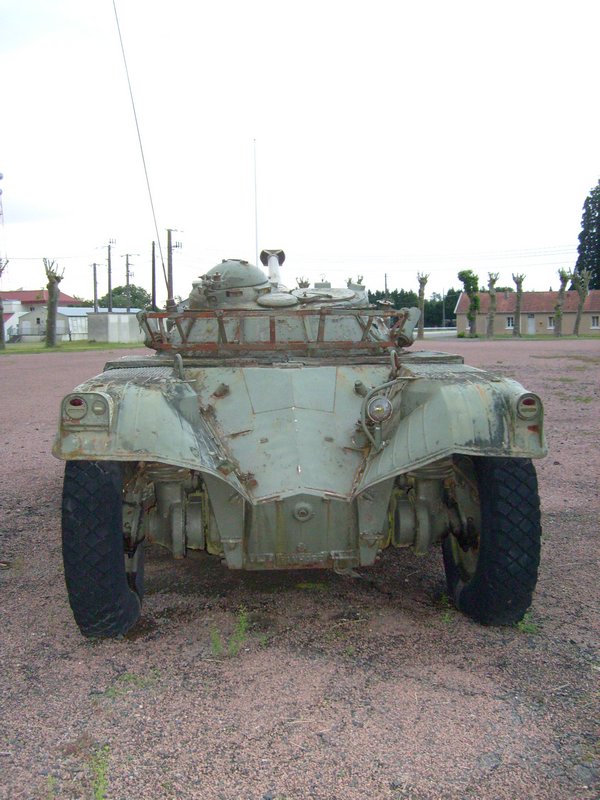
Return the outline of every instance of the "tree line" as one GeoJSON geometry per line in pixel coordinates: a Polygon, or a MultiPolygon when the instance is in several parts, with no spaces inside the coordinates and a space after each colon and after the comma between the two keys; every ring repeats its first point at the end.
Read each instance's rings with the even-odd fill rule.
{"type": "MultiPolygon", "coordinates": [[[[567,285],[578,293],[579,298],[574,333],[578,335],[583,306],[590,289],[600,289],[600,179],[584,202],[577,262],[572,270],[562,269],[558,271],[560,285],[557,302],[554,308],[554,332],[556,336],[562,335],[562,312],[567,285]]],[[[436,327],[455,323],[455,309],[461,290],[449,289],[444,296],[434,292],[429,300],[423,298],[428,275],[417,273],[419,292],[395,289],[389,292],[378,290],[369,293],[369,298],[372,303],[387,301],[397,308],[417,306],[421,311],[418,333],[419,338],[423,338],[423,327],[436,327]]],[[[475,336],[480,291],[486,291],[491,295],[486,323],[486,335],[491,336],[493,331],[497,291],[513,291],[512,287],[497,287],[498,273],[488,273],[487,287],[480,288],[478,276],[471,270],[462,270],[457,276],[469,298],[468,318],[470,335],[475,336]]],[[[64,270],[60,270],[53,260],[44,258],[44,266],[48,282],[47,286],[49,295],[46,345],[55,346],[56,308],[59,294],[58,285],[62,279],[64,270]]],[[[131,284],[127,286],[115,287],[112,291],[112,304],[116,307],[150,308],[152,296],[142,288],[131,284]]],[[[524,274],[513,274],[516,291],[516,304],[513,335],[520,336],[520,314],[524,274]]],[[[5,349],[5,336],[4,325],[0,323],[0,349],[5,349]]],[[[0,257],[0,278],[8,265],[8,259],[0,257]]],[[[108,294],[98,300],[101,307],[108,305],[108,294]]],[[[93,306],[92,301],[78,299],[82,306],[93,306]]],[[[0,320],[3,312],[2,299],[0,294],[0,320]]]]}
{"type": "MultiPolygon", "coordinates": [[[[462,290],[451,288],[443,296],[439,293],[432,293],[431,298],[423,300],[423,312],[422,316],[424,327],[431,327],[454,326],[456,321],[455,309],[462,290]]],[[[377,290],[368,292],[369,301],[374,304],[387,300],[395,309],[415,307],[420,307],[419,297],[417,292],[411,290],[395,289],[388,292],[377,290]]]]}

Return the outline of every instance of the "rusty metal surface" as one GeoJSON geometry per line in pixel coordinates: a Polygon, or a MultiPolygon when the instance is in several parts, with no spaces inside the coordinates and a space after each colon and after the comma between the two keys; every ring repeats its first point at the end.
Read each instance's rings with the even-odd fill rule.
{"type": "MultiPolygon", "coordinates": [[[[152,312],[141,314],[139,319],[147,334],[147,345],[159,352],[182,352],[199,356],[220,353],[266,353],[276,351],[312,354],[316,351],[327,353],[369,352],[379,354],[397,346],[391,329],[375,330],[374,322],[392,317],[404,319],[406,315],[399,312],[333,307],[314,308],[274,309],[238,309],[232,308],[201,311],[183,311],[178,313],[152,312]],[[299,320],[306,322],[313,319],[317,321],[317,333],[314,337],[305,323],[303,339],[291,339],[277,332],[277,324],[299,320]],[[346,335],[337,339],[327,339],[326,334],[326,320],[338,321],[343,319],[354,320],[360,333],[359,337],[346,335]],[[269,335],[266,340],[260,340],[247,336],[244,330],[245,320],[267,319],[269,335]],[[202,321],[213,322],[217,325],[210,331],[210,339],[199,339],[198,323],[202,321]],[[228,335],[224,321],[236,323],[233,334],[228,335]]],[[[205,326],[202,331],[202,336],[207,335],[205,326]]]]}

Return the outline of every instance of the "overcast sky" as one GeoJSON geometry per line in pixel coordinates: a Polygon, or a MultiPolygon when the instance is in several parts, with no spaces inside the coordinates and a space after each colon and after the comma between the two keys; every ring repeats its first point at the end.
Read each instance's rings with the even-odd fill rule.
{"type": "MultiPolygon", "coordinates": [[[[329,277],[335,286],[361,274],[370,288],[392,288],[417,289],[417,272],[430,274],[427,293],[460,286],[456,272],[468,267],[486,281],[488,272],[500,272],[499,285],[511,284],[514,271],[526,273],[525,290],[558,288],[557,269],[574,266],[583,202],[600,177],[600,103],[598,97],[598,40],[600,5],[597,0],[442,1],[265,0],[212,2],[116,0],[165,260],[167,227],[176,228],[183,247],[174,253],[175,293],[187,297],[192,280],[228,256],[255,261],[255,156],[258,194],[258,249],[282,247],[288,255],[282,277],[292,287],[297,276],[329,277]]],[[[150,244],[156,237],[111,0],[0,0],[0,164],[4,227],[0,250],[9,258],[2,289],[37,288],[44,284],[42,257],[54,258],[65,273],[61,288],[69,294],[92,298],[92,262],[98,262],[99,294],[106,293],[106,243],[114,237],[113,286],[125,284],[124,252],[133,254],[133,282],[150,289],[150,244]]]]}

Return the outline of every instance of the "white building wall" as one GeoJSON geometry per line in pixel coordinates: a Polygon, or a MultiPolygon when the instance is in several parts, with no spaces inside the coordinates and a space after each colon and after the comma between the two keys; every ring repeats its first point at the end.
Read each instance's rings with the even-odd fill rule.
{"type": "Polygon", "coordinates": [[[99,342],[131,343],[144,341],[144,335],[140,329],[136,314],[116,313],[89,313],[88,318],[88,340],[99,342]]]}

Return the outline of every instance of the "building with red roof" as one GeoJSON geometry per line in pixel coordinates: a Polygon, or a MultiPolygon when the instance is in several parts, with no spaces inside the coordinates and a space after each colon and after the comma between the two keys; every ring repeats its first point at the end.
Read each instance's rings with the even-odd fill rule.
{"type": "MultiPolygon", "coordinates": [[[[530,292],[522,292],[520,329],[521,335],[554,335],[555,319],[559,293],[555,291],[530,292]]],[[[511,334],[515,328],[516,306],[516,292],[498,291],[496,295],[496,311],[494,321],[494,335],[511,334]]],[[[579,332],[582,335],[600,335],[600,290],[591,290],[585,300],[579,332]]],[[[562,311],[562,335],[573,335],[579,300],[577,291],[566,291],[562,311]]],[[[490,301],[490,294],[486,292],[479,292],[480,307],[476,317],[476,331],[480,336],[485,335],[490,301]]],[[[457,334],[467,332],[469,328],[467,316],[469,305],[469,299],[466,293],[462,292],[456,306],[457,334]]]]}
{"type": "MultiPolygon", "coordinates": [[[[13,308],[14,311],[32,311],[41,306],[47,305],[48,301],[48,293],[47,289],[34,290],[0,291],[0,296],[3,300],[5,308],[10,303],[11,307],[18,305],[21,307],[13,308]]],[[[58,305],[63,306],[72,306],[76,307],[80,305],[80,301],[60,291],[59,290],[58,305]]]]}

